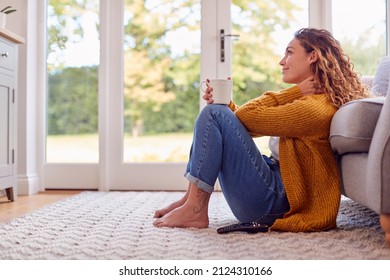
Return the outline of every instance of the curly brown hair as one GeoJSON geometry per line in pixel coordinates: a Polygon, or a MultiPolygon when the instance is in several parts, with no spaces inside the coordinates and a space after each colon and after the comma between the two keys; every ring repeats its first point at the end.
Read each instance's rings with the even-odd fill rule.
{"type": "Polygon", "coordinates": [[[311,65],[315,81],[328,96],[331,103],[338,107],[352,100],[368,97],[370,96],[367,87],[360,82],[360,76],[354,71],[354,67],[349,57],[345,54],[340,45],[339,41],[336,40],[329,31],[323,29],[307,28],[302,28],[295,33],[294,35],[308,54],[314,51],[318,54],[318,60],[311,65]]]}

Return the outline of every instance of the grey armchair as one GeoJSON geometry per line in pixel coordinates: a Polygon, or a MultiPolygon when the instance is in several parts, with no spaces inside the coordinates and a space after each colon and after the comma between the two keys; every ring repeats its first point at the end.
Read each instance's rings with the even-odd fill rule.
{"type": "Polygon", "coordinates": [[[375,77],[367,78],[362,81],[370,86],[374,92],[383,96],[359,100],[350,102],[341,107],[336,113],[332,121],[330,133],[330,142],[338,161],[342,182],[342,193],[353,200],[358,202],[373,210],[380,215],[381,225],[385,233],[385,239],[390,247],[390,100],[385,96],[390,93],[390,88],[388,84],[390,76],[390,59],[386,58],[382,60],[382,64],[386,63],[385,71],[379,65],[375,77]],[[387,75],[385,85],[380,76],[387,75]],[[381,87],[382,93],[378,92],[377,87],[381,87]]]}

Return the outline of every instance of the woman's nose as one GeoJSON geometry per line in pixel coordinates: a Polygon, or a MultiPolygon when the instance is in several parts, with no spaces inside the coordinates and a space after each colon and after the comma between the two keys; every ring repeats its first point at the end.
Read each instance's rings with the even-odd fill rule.
{"type": "Polygon", "coordinates": [[[279,61],[279,65],[283,66],[285,63],[285,57],[284,57],[279,61]]]}

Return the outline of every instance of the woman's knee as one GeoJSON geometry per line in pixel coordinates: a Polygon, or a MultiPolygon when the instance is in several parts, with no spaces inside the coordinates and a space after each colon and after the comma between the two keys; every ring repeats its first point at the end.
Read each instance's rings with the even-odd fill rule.
{"type": "Polygon", "coordinates": [[[224,114],[223,115],[229,114],[233,114],[233,112],[225,105],[215,104],[211,104],[204,107],[201,112],[200,115],[212,116],[224,114]]]}
{"type": "Polygon", "coordinates": [[[195,124],[195,130],[198,130],[202,128],[206,128],[208,130],[211,128],[212,124],[216,125],[218,128],[223,130],[226,126],[230,127],[240,125],[238,119],[234,113],[231,109],[224,105],[217,105],[211,104],[203,108],[198,117],[195,124]]]}

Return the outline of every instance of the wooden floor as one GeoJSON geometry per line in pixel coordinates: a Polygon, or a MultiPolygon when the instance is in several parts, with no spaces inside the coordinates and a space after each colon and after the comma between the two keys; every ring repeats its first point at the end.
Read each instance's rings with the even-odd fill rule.
{"type": "Polygon", "coordinates": [[[14,202],[9,202],[6,196],[0,196],[0,223],[16,218],[22,215],[36,210],[44,206],[79,193],[82,191],[80,190],[47,190],[47,191],[32,195],[28,196],[18,196],[14,202]]]}

